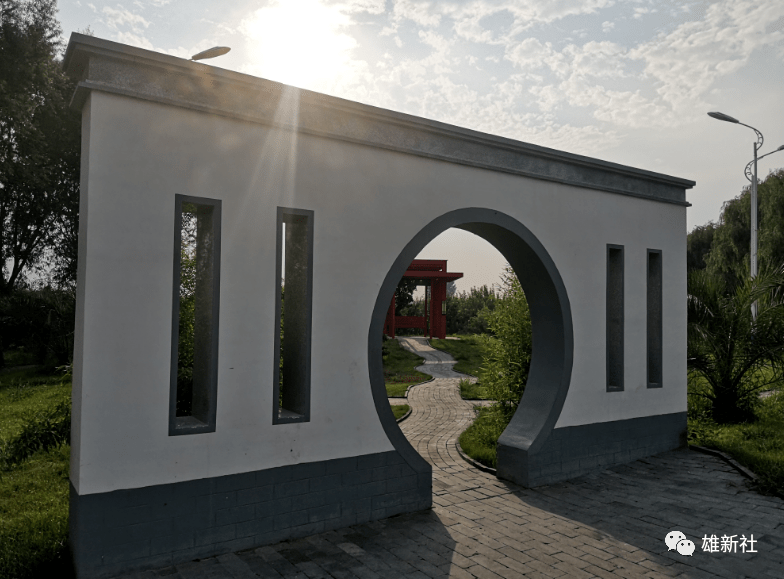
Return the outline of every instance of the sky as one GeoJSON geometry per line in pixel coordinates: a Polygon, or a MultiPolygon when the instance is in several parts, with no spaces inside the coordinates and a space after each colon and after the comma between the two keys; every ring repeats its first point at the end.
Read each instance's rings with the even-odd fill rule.
{"type": "MultiPolygon", "coordinates": [[[[231,46],[231,53],[204,63],[380,107],[522,141],[696,181],[697,185],[687,192],[689,230],[719,218],[723,202],[739,195],[745,184],[744,167],[753,157],[754,132],[749,128],[708,118],[707,111],[720,111],[762,131],[766,139],[760,155],[784,145],[784,0],[669,1],[665,0],[488,0],[484,1],[342,0],[277,0],[220,2],[168,0],[83,1],[59,0],[59,17],[66,41],[71,32],[90,29],[95,36],[185,58],[212,46],[231,46]]],[[[466,273],[456,284],[459,291],[484,284],[498,284],[504,260],[492,246],[469,233],[450,229],[427,246],[418,257],[448,260],[449,269],[466,273]]],[[[759,162],[759,177],[784,166],[783,150],[759,162]]]]}

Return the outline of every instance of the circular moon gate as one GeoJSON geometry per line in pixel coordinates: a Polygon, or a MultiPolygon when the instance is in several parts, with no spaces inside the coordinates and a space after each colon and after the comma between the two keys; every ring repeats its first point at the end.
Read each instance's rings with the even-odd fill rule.
{"type": "Polygon", "coordinates": [[[516,273],[529,304],[532,324],[532,350],[530,371],[523,399],[511,422],[498,441],[498,476],[528,487],[538,466],[536,455],[552,431],[559,416],[570,384],[573,356],[573,339],[571,310],[565,287],[556,266],[544,247],[524,225],[509,215],[488,208],[464,208],[449,212],[431,221],[405,246],[386,275],[375,304],[368,336],[368,358],[371,387],[379,418],[390,441],[406,462],[420,474],[431,474],[432,468],[415,450],[401,432],[390,410],[384,382],[380,339],[387,310],[399,280],[417,254],[434,238],[447,229],[455,227],[475,234],[492,244],[505,258],[516,273]]]}

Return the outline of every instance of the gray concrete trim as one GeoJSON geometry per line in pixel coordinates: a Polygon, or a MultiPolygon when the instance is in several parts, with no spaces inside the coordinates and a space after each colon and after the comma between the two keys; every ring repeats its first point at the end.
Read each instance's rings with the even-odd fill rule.
{"type": "Polygon", "coordinates": [[[518,411],[499,440],[498,476],[516,481],[526,481],[527,456],[544,443],[558,419],[570,384],[573,354],[573,338],[571,312],[565,286],[554,263],[543,246],[527,228],[515,219],[498,211],[485,208],[465,208],[449,212],[431,221],[406,245],[390,268],[381,286],[373,312],[368,337],[368,359],[371,387],[378,415],[389,440],[405,460],[418,472],[430,474],[431,468],[405,438],[395,422],[386,397],[381,359],[381,337],[387,310],[398,282],[413,259],[431,240],[448,228],[455,227],[474,233],[494,245],[516,271],[525,273],[518,277],[530,304],[534,348],[527,387],[518,411]]]}
{"type": "Polygon", "coordinates": [[[661,250],[653,249],[648,249],[646,263],[647,294],[646,303],[647,313],[646,320],[647,349],[646,366],[647,388],[661,388],[663,384],[663,273],[663,258],[661,250]],[[652,271],[652,264],[656,264],[656,269],[652,271]],[[659,257],[652,260],[652,256],[659,257]]]}
{"type": "Polygon", "coordinates": [[[171,370],[170,377],[169,436],[216,432],[218,355],[219,335],[221,230],[221,200],[175,194],[174,247],[173,266],[171,370]],[[207,407],[206,422],[193,416],[176,417],[179,332],[179,292],[180,288],[182,209],[184,203],[212,206],[212,223],[214,242],[213,249],[212,306],[211,317],[210,348],[211,354],[209,358],[207,373],[207,407]]]}
{"type": "Polygon", "coordinates": [[[276,313],[273,374],[273,424],[310,422],[311,378],[311,351],[312,319],[314,232],[314,210],[278,207],[276,218],[276,275],[275,279],[276,313]],[[288,222],[295,216],[305,217],[307,221],[306,231],[307,243],[307,273],[304,299],[305,303],[301,341],[303,342],[303,358],[297,364],[299,372],[294,397],[297,401],[297,411],[279,409],[279,401],[280,389],[278,368],[280,352],[281,294],[282,264],[282,227],[284,222],[288,222]]]}
{"type": "Polygon", "coordinates": [[[685,412],[649,416],[606,422],[558,428],[554,429],[545,443],[530,457],[527,486],[539,486],[566,480],[615,465],[623,464],[658,453],[686,446],[687,416],[685,412]]]}
{"type": "Polygon", "coordinates": [[[613,392],[624,391],[624,346],[625,326],[624,303],[624,277],[625,273],[624,252],[624,245],[607,244],[607,266],[606,327],[606,392],[613,392]],[[614,250],[619,252],[619,263],[615,263],[612,258],[614,250]],[[619,267],[619,271],[613,271],[614,267],[619,267]]]}
{"type": "Polygon", "coordinates": [[[685,199],[685,189],[695,186],[692,181],[559,151],[317,93],[179,58],[84,35],[72,33],[63,65],[67,73],[79,81],[71,106],[81,109],[87,94],[94,90],[136,98],[364,145],[480,168],[684,206],[690,205],[685,199]]]}
{"type": "MultiPolygon", "coordinates": [[[[538,486],[566,480],[616,465],[623,464],[661,452],[685,446],[687,421],[685,412],[664,415],[652,416],[554,429],[551,436],[532,462],[529,486],[538,486]]],[[[480,470],[497,475],[497,471],[478,462],[466,454],[457,440],[455,446],[463,459],[480,470]]],[[[720,453],[699,447],[690,448],[720,456],[731,463],[732,459],[720,453]]],[[[733,463],[734,467],[742,469],[739,465],[733,463]]]]}
{"type": "Polygon", "coordinates": [[[80,496],[71,483],[70,492],[69,536],[77,578],[96,579],[162,567],[310,535],[431,507],[431,479],[419,477],[395,451],[291,465],[264,470],[80,496]]]}

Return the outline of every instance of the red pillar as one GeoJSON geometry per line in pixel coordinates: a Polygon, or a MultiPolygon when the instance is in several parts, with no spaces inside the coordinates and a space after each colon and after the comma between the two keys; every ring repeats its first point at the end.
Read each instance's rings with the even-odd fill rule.
{"type": "Polygon", "coordinates": [[[424,303],[424,307],[425,327],[423,331],[423,335],[428,338],[428,331],[431,326],[430,321],[430,315],[428,307],[428,297],[427,284],[425,287],[424,303]]]}
{"type": "Polygon", "coordinates": [[[395,336],[395,312],[396,292],[393,296],[390,307],[388,310],[385,322],[384,329],[384,333],[392,338],[396,337],[395,336]]]}
{"type": "Polygon", "coordinates": [[[446,282],[443,280],[434,280],[432,292],[432,309],[433,329],[432,334],[439,339],[445,339],[446,335],[446,315],[442,313],[442,304],[446,298],[446,282]]]}

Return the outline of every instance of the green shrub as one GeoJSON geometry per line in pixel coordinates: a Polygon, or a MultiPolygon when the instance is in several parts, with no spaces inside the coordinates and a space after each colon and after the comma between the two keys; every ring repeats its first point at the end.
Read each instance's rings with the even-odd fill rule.
{"type": "Polygon", "coordinates": [[[489,324],[496,337],[482,336],[482,347],[484,351],[484,362],[479,375],[479,381],[487,390],[489,398],[497,401],[496,412],[506,416],[507,424],[516,411],[524,391],[531,362],[532,330],[529,308],[526,297],[519,282],[512,269],[507,265],[503,276],[504,286],[504,296],[497,300],[496,307],[489,316],[489,324]]]}
{"type": "Polygon", "coordinates": [[[461,398],[465,400],[481,400],[488,399],[487,389],[478,383],[472,382],[468,379],[460,379],[459,383],[461,398]]]}
{"type": "Polygon", "coordinates": [[[49,287],[38,289],[22,288],[0,298],[0,342],[3,348],[18,352],[17,356],[24,356],[23,362],[41,364],[50,363],[58,365],[68,364],[72,358],[75,315],[75,292],[71,290],[61,290],[49,287]]]}
{"type": "Polygon", "coordinates": [[[37,452],[53,449],[70,442],[71,414],[71,407],[70,398],[61,401],[51,408],[35,413],[28,414],[25,418],[25,423],[20,432],[9,440],[0,441],[0,466],[6,470],[24,461],[37,452]]]}

